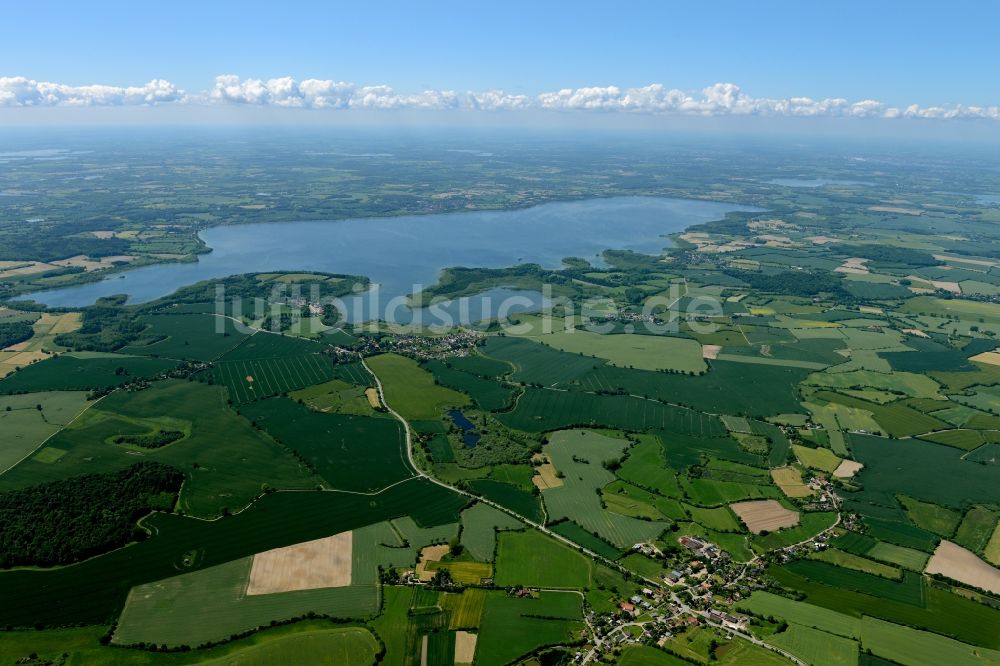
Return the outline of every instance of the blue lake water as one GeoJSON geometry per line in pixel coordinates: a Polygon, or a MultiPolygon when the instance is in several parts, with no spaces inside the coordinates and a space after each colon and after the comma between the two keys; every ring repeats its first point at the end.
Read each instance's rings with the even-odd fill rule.
{"type": "Polygon", "coordinates": [[[453,409],[448,412],[449,416],[457,426],[463,430],[463,442],[466,447],[473,448],[477,445],[481,438],[481,435],[475,431],[475,425],[459,410],[453,409]]]}
{"type": "MultiPolygon", "coordinates": [[[[377,318],[406,323],[412,315],[402,298],[436,281],[441,269],[449,266],[504,267],[530,261],[555,269],[564,257],[577,256],[600,265],[600,253],[606,249],[624,249],[655,254],[671,244],[664,236],[700,223],[722,218],[728,211],[754,211],[759,209],[715,202],[647,197],[619,197],[545,204],[525,209],[323,221],[267,223],[213,227],[200,233],[212,251],[193,263],[155,265],[129,270],[98,282],[26,295],[40,303],[60,307],[79,307],[91,304],[101,297],[124,293],[132,304],[146,302],[198,281],[246,272],[317,271],[368,276],[378,287],[372,292],[347,299],[349,321],[377,318]]],[[[494,303],[477,301],[465,304],[474,318],[494,317],[498,303],[511,294],[508,290],[493,290],[494,303]]],[[[521,294],[533,304],[521,309],[529,309],[540,304],[540,294],[521,294]]]]}

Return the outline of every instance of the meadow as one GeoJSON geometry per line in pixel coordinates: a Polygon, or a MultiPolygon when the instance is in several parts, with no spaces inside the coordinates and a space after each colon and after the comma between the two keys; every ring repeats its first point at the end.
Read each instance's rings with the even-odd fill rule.
{"type": "Polygon", "coordinates": [[[153,537],[132,546],[68,567],[43,571],[23,570],[0,572],[0,595],[10,602],[0,609],[0,624],[14,626],[109,623],[123,607],[130,588],[176,575],[187,553],[195,553],[195,568],[200,569],[235,560],[259,552],[334,534],[391,518],[410,515],[423,527],[457,522],[466,499],[427,481],[413,479],[374,496],[329,492],[281,492],[267,495],[239,514],[212,522],[157,513],[142,522],[153,532],[153,537]]]}
{"type": "Polygon", "coordinates": [[[204,361],[213,361],[251,337],[251,332],[228,318],[207,314],[154,314],[139,317],[138,322],[148,327],[141,333],[142,339],[121,349],[120,353],[147,356],[204,361]]]}
{"type": "Polygon", "coordinates": [[[176,367],[179,363],[175,360],[110,354],[75,353],[71,352],[26,366],[0,380],[0,394],[9,393],[54,391],[89,391],[116,387],[136,381],[155,377],[176,367]]]}
{"type": "Polygon", "coordinates": [[[234,511],[242,508],[263,491],[265,484],[274,488],[301,489],[314,487],[318,480],[288,453],[227,408],[221,387],[171,379],[138,392],[115,392],[100,401],[69,427],[52,437],[38,455],[28,458],[0,477],[0,488],[15,488],[92,471],[113,471],[124,469],[138,460],[153,460],[169,464],[188,472],[179,500],[179,509],[193,515],[211,518],[226,510],[234,511]],[[149,433],[161,429],[185,432],[184,438],[159,448],[143,449],[113,443],[122,434],[149,433]],[[61,452],[57,460],[51,463],[43,454],[50,450],[61,452]],[[164,413],[171,417],[152,417],[148,415],[164,413]]]}
{"type": "Polygon", "coordinates": [[[404,433],[400,424],[393,419],[316,412],[285,398],[278,397],[243,406],[243,415],[269,434],[280,444],[292,450],[309,463],[311,468],[334,489],[362,492],[373,492],[411,476],[413,472],[406,457],[404,433]]]}
{"type": "Polygon", "coordinates": [[[615,480],[614,474],[606,469],[602,463],[621,458],[628,440],[610,438],[595,432],[572,430],[553,433],[544,449],[556,468],[565,474],[564,486],[543,490],[542,494],[549,520],[569,519],[620,549],[626,549],[637,543],[655,539],[668,525],[664,522],[641,520],[604,510],[597,491],[615,480]]]}
{"type": "Polygon", "coordinates": [[[204,643],[224,639],[233,634],[269,624],[272,619],[278,620],[301,616],[311,611],[332,616],[363,617],[377,613],[379,591],[373,581],[344,587],[260,595],[244,595],[250,568],[250,558],[242,558],[228,563],[138,586],[130,592],[114,636],[114,642],[119,644],[152,643],[172,646],[187,645],[195,647],[204,643]]]}
{"type": "Polygon", "coordinates": [[[600,396],[581,392],[527,388],[512,411],[499,415],[499,420],[509,427],[529,432],[540,432],[576,426],[600,426],[639,432],[655,429],[660,429],[709,437],[725,435],[725,429],[717,418],[691,410],[630,396],[600,396]]]}
{"type": "Polygon", "coordinates": [[[508,407],[514,395],[514,390],[492,379],[486,378],[474,373],[461,370],[450,360],[432,360],[421,366],[432,373],[436,381],[441,385],[468,395],[476,406],[487,411],[496,411],[508,407]]]}
{"type": "Polygon", "coordinates": [[[407,420],[438,420],[445,409],[449,407],[460,407],[470,404],[470,399],[463,394],[435,383],[433,375],[420,367],[414,360],[395,354],[383,354],[369,358],[366,362],[382,382],[386,400],[390,406],[407,420]]]}
{"type": "Polygon", "coordinates": [[[536,531],[501,532],[498,536],[495,581],[498,586],[519,586],[551,588],[581,589],[590,585],[594,566],[589,559],[550,537],[536,531]]]}
{"type": "Polygon", "coordinates": [[[220,361],[214,365],[212,372],[215,383],[225,386],[229,397],[233,404],[241,405],[265,398],[329,381],[334,377],[333,368],[328,358],[318,354],[256,359],[220,361]]]}
{"type": "Polygon", "coordinates": [[[476,648],[476,663],[485,666],[502,666],[533,650],[546,645],[571,643],[575,641],[582,626],[582,598],[575,592],[543,592],[536,598],[520,598],[508,597],[502,593],[494,593],[487,598],[482,627],[476,648]]]}

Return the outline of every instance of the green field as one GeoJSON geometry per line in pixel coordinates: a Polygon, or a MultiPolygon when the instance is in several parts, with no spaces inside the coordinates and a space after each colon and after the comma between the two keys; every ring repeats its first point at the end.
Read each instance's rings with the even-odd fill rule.
{"type": "Polygon", "coordinates": [[[451,389],[436,385],[432,374],[422,369],[414,360],[394,354],[383,354],[369,358],[366,362],[381,381],[385,392],[385,398],[389,405],[407,420],[438,420],[447,407],[458,407],[468,405],[470,401],[468,397],[451,389]]]}
{"type": "Polygon", "coordinates": [[[488,479],[480,479],[469,482],[469,487],[474,493],[499,504],[532,521],[539,522],[543,519],[541,500],[540,496],[513,485],[488,479]]]}
{"type": "Polygon", "coordinates": [[[213,361],[245,341],[252,333],[245,328],[239,327],[231,319],[208,314],[156,314],[140,317],[139,322],[149,327],[142,332],[143,341],[122,348],[120,353],[168,358],[213,361]]]}
{"type": "Polygon", "coordinates": [[[668,466],[661,441],[653,435],[641,435],[638,443],[628,449],[628,455],[616,473],[618,477],[640,487],[667,497],[679,497],[681,493],[676,477],[676,472],[668,466]]]}
{"type": "MultiPolygon", "coordinates": [[[[893,622],[915,626],[968,643],[1000,650],[1000,637],[992,629],[1000,619],[1000,612],[974,601],[931,586],[926,586],[923,605],[891,600],[883,596],[873,596],[875,589],[860,592],[807,579],[784,567],[769,569],[769,573],[783,585],[804,593],[809,603],[857,617],[867,615],[893,622]]],[[[856,573],[862,579],[854,582],[863,585],[868,582],[864,574],[856,573]]],[[[884,585],[900,585],[885,581],[884,585]]]]}
{"type": "Polygon", "coordinates": [[[302,400],[311,408],[320,412],[331,412],[362,416],[375,416],[386,413],[374,411],[365,393],[366,387],[362,385],[352,384],[340,379],[332,379],[330,381],[289,392],[288,397],[296,401],[302,400]]]}
{"type": "Polygon", "coordinates": [[[808,467],[828,472],[833,472],[839,466],[841,459],[828,449],[822,448],[812,448],[793,444],[792,448],[796,457],[802,464],[808,467]]]}
{"type": "Polygon", "coordinates": [[[461,525],[462,523],[461,541],[470,554],[478,560],[488,562],[493,560],[496,542],[496,535],[498,530],[509,530],[522,528],[523,524],[508,514],[484,503],[478,502],[462,512],[461,525]]]}
{"type": "Polygon", "coordinates": [[[513,378],[519,381],[573,390],[594,391],[621,390],[627,393],[683,404],[695,409],[716,413],[745,413],[756,417],[801,411],[796,384],[811,372],[807,369],[718,361],[713,361],[708,372],[700,376],[663,373],[610,366],[603,360],[558,351],[547,346],[527,339],[511,337],[490,337],[484,349],[488,355],[511,363],[515,368],[513,378]],[[732,386],[768,386],[768,391],[731,391],[732,386]]]}
{"type": "Polygon", "coordinates": [[[831,634],[792,622],[786,631],[768,637],[768,642],[784,649],[811,664],[821,664],[833,666],[855,666],[858,658],[858,645],[856,641],[831,634]]]}
{"type": "Polygon", "coordinates": [[[373,577],[366,582],[345,587],[249,596],[244,593],[250,570],[251,558],[243,558],[229,563],[139,586],[130,593],[115,633],[115,643],[127,645],[142,642],[173,646],[186,645],[193,647],[278,620],[301,616],[310,611],[337,616],[365,617],[378,611],[378,591],[373,577]]]}
{"type": "Polygon", "coordinates": [[[244,649],[217,659],[201,662],[207,666],[265,666],[276,663],[326,663],[347,666],[368,666],[374,663],[380,647],[370,632],[359,627],[319,630],[290,635],[244,649]]]}
{"type": "Polygon", "coordinates": [[[961,515],[956,511],[934,504],[903,496],[899,498],[906,511],[909,518],[916,526],[944,537],[949,537],[954,533],[961,519],[961,515]]]}
{"type": "Polygon", "coordinates": [[[315,486],[317,479],[284,450],[226,408],[222,388],[194,382],[171,380],[138,392],[115,392],[96,404],[71,426],[52,437],[40,455],[51,449],[66,451],[54,463],[42,458],[28,458],[0,478],[0,489],[20,487],[92,471],[113,471],[126,468],[138,459],[153,460],[173,465],[189,473],[181,492],[179,507],[186,512],[203,517],[214,517],[225,509],[238,510],[263,491],[265,483],[275,488],[310,488],[315,486]],[[154,431],[159,428],[186,432],[183,438],[161,448],[149,449],[113,444],[114,438],[122,434],[140,434],[154,431]],[[165,413],[170,417],[153,417],[149,415],[165,413]]]}
{"type": "Polygon", "coordinates": [[[867,551],[867,555],[874,559],[895,564],[914,571],[923,571],[929,557],[927,553],[917,550],[879,541],[867,551]]]}
{"type": "Polygon", "coordinates": [[[600,396],[587,393],[527,388],[512,411],[499,416],[500,420],[509,427],[530,432],[539,432],[570,427],[602,426],[640,432],[645,430],[658,429],[709,437],[721,436],[727,433],[718,418],[687,409],[629,396],[600,396]]]}
{"type": "Polygon", "coordinates": [[[54,391],[8,396],[0,396],[0,429],[4,433],[3,440],[0,444],[0,472],[7,470],[33,451],[47,439],[71,422],[92,404],[86,400],[86,394],[82,392],[54,391]]]}
{"type": "Polygon", "coordinates": [[[750,597],[737,603],[737,608],[766,618],[771,616],[789,621],[807,627],[815,628],[834,635],[850,638],[860,638],[862,625],[861,619],[764,591],[755,591],[750,597]]]}
{"type": "Polygon", "coordinates": [[[982,506],[973,506],[965,515],[955,534],[953,541],[959,545],[977,553],[981,553],[990,539],[998,522],[998,514],[982,506]]]}
{"type": "Polygon", "coordinates": [[[477,374],[461,370],[453,361],[458,359],[434,360],[424,363],[421,367],[431,372],[438,383],[444,386],[466,394],[471,397],[474,403],[483,410],[490,411],[500,410],[507,407],[512,401],[515,390],[492,379],[485,378],[477,374]]]}
{"type": "Polygon", "coordinates": [[[646,335],[603,335],[589,331],[572,329],[543,335],[532,335],[530,339],[567,353],[601,358],[618,367],[646,370],[658,370],[669,369],[684,373],[699,373],[705,371],[707,367],[702,357],[701,345],[696,340],[674,337],[646,335]]]}
{"type": "Polygon", "coordinates": [[[0,380],[0,394],[7,393],[50,391],[76,391],[112,388],[143,379],[152,378],[178,366],[178,360],[119,355],[84,355],[77,357],[70,353],[65,354],[26,366],[0,380]]]}
{"type": "Polygon", "coordinates": [[[281,445],[289,448],[308,462],[314,471],[336,489],[365,492],[375,491],[412,475],[412,471],[406,458],[404,434],[398,421],[391,419],[316,412],[285,398],[273,398],[243,406],[243,415],[272,436],[281,445]]]}
{"type": "Polygon", "coordinates": [[[334,377],[333,368],[328,358],[319,354],[302,355],[271,358],[221,361],[216,363],[213,369],[213,375],[215,382],[226,387],[230,400],[235,404],[239,405],[329,381],[334,377]]]}
{"type": "Polygon", "coordinates": [[[947,664],[956,666],[993,664],[1000,663],[1000,651],[973,647],[948,638],[870,617],[865,617],[862,624],[861,639],[866,648],[870,648],[874,654],[900,663],[911,664],[947,664]]]}
{"type": "Polygon", "coordinates": [[[898,568],[891,566],[847,552],[834,549],[828,549],[811,554],[810,558],[846,568],[896,580],[901,579],[902,573],[898,568]]]}
{"type": "Polygon", "coordinates": [[[582,599],[578,594],[570,592],[542,592],[538,598],[521,598],[507,597],[502,591],[488,595],[483,618],[483,625],[478,638],[476,653],[476,664],[483,666],[502,666],[540,647],[547,645],[571,643],[576,640],[582,626],[582,599]]]}
{"type": "Polygon", "coordinates": [[[564,474],[564,486],[543,490],[542,494],[549,520],[554,521],[566,518],[572,520],[588,531],[597,535],[617,548],[626,549],[637,543],[655,539],[667,526],[665,522],[641,520],[602,509],[601,498],[596,491],[615,480],[615,475],[602,465],[606,461],[621,459],[627,440],[608,437],[595,432],[580,430],[554,432],[544,449],[557,470],[564,474]]]}
{"type": "Polygon", "coordinates": [[[570,588],[580,589],[590,585],[594,565],[589,559],[567,546],[537,531],[502,532],[498,536],[495,581],[498,586],[511,586],[515,585],[548,588],[570,588]]]}
{"type": "Polygon", "coordinates": [[[480,627],[481,621],[487,598],[489,593],[485,590],[480,588],[468,588],[459,593],[442,593],[439,598],[439,605],[449,613],[449,629],[469,629],[474,630],[480,627]]]}
{"type": "Polygon", "coordinates": [[[248,637],[228,642],[213,648],[188,652],[152,652],[144,650],[131,650],[100,645],[99,639],[105,630],[104,626],[49,630],[42,632],[33,630],[6,632],[0,648],[0,662],[12,664],[35,653],[38,660],[53,662],[68,654],[68,663],[104,666],[158,665],[169,666],[194,663],[247,665],[270,664],[276,661],[305,659],[312,663],[332,663],[350,666],[368,666],[373,663],[378,646],[373,635],[363,627],[334,625],[324,620],[307,620],[260,631],[248,637]],[[335,661],[323,662],[323,654],[329,654],[335,661]]]}
{"type": "Polygon", "coordinates": [[[857,476],[864,489],[863,495],[880,504],[891,506],[895,505],[895,495],[900,494],[952,508],[962,508],[973,502],[1000,503],[1000,484],[996,484],[996,474],[990,467],[961,459],[962,453],[953,448],[917,440],[900,441],[871,437],[851,435],[851,447],[856,459],[866,466],[857,476]]]}
{"type": "Polygon", "coordinates": [[[237,515],[211,522],[157,513],[144,521],[155,536],[129,547],[67,567],[42,571],[22,570],[0,572],[0,596],[10,602],[0,609],[0,623],[9,626],[106,623],[118,613],[130,588],[177,575],[186,553],[194,553],[196,570],[226,563],[259,552],[326,536],[392,518],[411,515],[423,526],[456,524],[467,499],[426,481],[413,479],[374,496],[328,492],[281,492],[268,495],[237,515]]]}
{"type": "Polygon", "coordinates": [[[642,645],[629,645],[623,651],[620,658],[615,662],[617,666],[685,666],[688,662],[656,648],[642,645]]]}

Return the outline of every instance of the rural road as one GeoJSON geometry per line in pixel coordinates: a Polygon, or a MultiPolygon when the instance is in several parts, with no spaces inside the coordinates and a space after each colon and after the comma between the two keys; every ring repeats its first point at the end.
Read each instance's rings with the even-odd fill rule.
{"type": "MultiPolygon", "coordinates": [[[[412,435],[411,427],[407,420],[394,410],[386,399],[384,388],[377,374],[370,368],[362,357],[361,362],[366,371],[373,377],[380,400],[385,409],[404,426],[407,459],[416,476],[424,478],[442,487],[474,500],[484,503],[517,519],[529,526],[600,562],[613,569],[651,584],[658,588],[662,586],[660,581],[647,578],[630,571],[616,562],[608,559],[529,519],[491,500],[473,494],[450,485],[428,474],[417,465],[413,456],[412,435]]],[[[729,629],[709,621],[706,613],[692,609],[682,602],[675,594],[671,593],[674,602],[680,606],[682,611],[700,616],[707,624],[727,631],[759,646],[782,655],[800,666],[807,666],[806,663],[785,650],[769,644],[751,635],[729,629]]],[[[584,663],[594,655],[593,651],[585,658],[584,663]]]]}

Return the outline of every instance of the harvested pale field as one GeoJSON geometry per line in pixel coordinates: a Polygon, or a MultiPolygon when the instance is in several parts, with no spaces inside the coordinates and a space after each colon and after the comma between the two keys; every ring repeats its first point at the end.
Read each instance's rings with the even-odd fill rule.
{"type": "Polygon", "coordinates": [[[539,490],[545,490],[564,486],[563,480],[557,476],[557,471],[550,459],[546,454],[536,454],[532,460],[542,461],[541,465],[535,467],[536,475],[532,477],[532,481],[539,490]]]}
{"type": "Polygon", "coordinates": [[[815,244],[822,245],[839,241],[839,239],[831,237],[823,236],[810,236],[810,237],[805,238],[815,244]]]}
{"type": "Polygon", "coordinates": [[[781,467],[783,468],[773,469],[769,472],[775,484],[789,497],[799,498],[811,496],[814,492],[803,482],[800,471],[792,467],[781,467]]]}
{"type": "Polygon", "coordinates": [[[929,282],[937,289],[947,291],[956,294],[960,294],[962,293],[960,284],[958,282],[933,280],[929,282]]]}
{"type": "Polygon", "coordinates": [[[381,404],[379,396],[377,389],[373,388],[367,388],[365,391],[365,395],[370,405],[374,409],[381,409],[381,404]]]}
{"type": "Polygon", "coordinates": [[[880,315],[884,314],[884,310],[878,307],[861,305],[859,308],[859,312],[867,314],[873,314],[880,315]]]}
{"type": "Polygon", "coordinates": [[[834,269],[835,272],[857,274],[867,274],[870,272],[867,266],[868,259],[853,257],[845,260],[842,265],[834,269]]]}
{"type": "Polygon", "coordinates": [[[469,664],[473,664],[477,639],[477,634],[464,631],[457,631],[455,637],[455,662],[456,666],[469,664]]]}
{"type": "Polygon", "coordinates": [[[970,357],[970,361],[993,365],[1000,365],[1000,352],[994,351],[988,351],[970,357]]]}
{"type": "Polygon", "coordinates": [[[996,266],[997,262],[981,259],[975,259],[942,254],[934,254],[933,257],[939,261],[954,261],[966,264],[986,266],[996,266]]]}
{"type": "Polygon", "coordinates": [[[13,277],[17,277],[42,273],[60,268],[52,264],[34,261],[18,267],[0,271],[0,280],[13,277]]]}
{"type": "Polygon", "coordinates": [[[722,349],[722,345],[706,344],[702,344],[702,357],[705,359],[709,359],[714,360],[718,358],[718,356],[722,349]]]}
{"type": "Polygon", "coordinates": [[[82,325],[82,315],[78,312],[71,312],[73,313],[55,314],[44,313],[36,324],[36,328],[50,324],[48,331],[48,335],[57,335],[72,332],[78,330],[82,325]]]}
{"type": "Polygon", "coordinates": [[[115,237],[115,231],[109,230],[97,230],[91,232],[93,236],[99,239],[110,239],[115,237]]]}
{"type": "Polygon", "coordinates": [[[867,210],[874,212],[881,212],[898,214],[915,216],[919,216],[923,214],[923,211],[917,209],[892,206],[870,206],[867,210]]]}
{"type": "Polygon", "coordinates": [[[4,363],[11,365],[14,367],[19,367],[49,358],[50,354],[46,352],[36,351],[15,351],[14,355],[4,360],[4,363]]]}
{"type": "Polygon", "coordinates": [[[861,463],[856,461],[844,459],[836,469],[832,472],[833,476],[840,478],[849,478],[853,476],[865,466],[861,463]]]}
{"type": "Polygon", "coordinates": [[[352,558],[353,534],[349,531],[328,537],[268,551],[254,555],[246,592],[248,596],[303,590],[351,586],[352,578],[352,558]]]}
{"type": "Polygon", "coordinates": [[[415,568],[415,572],[420,580],[425,581],[430,581],[434,575],[434,570],[427,570],[427,563],[434,561],[439,561],[450,551],[450,547],[446,544],[428,546],[422,549],[420,555],[420,559],[415,568]]]}
{"type": "Polygon", "coordinates": [[[982,560],[972,552],[947,540],[942,540],[928,562],[925,572],[929,574],[941,574],[952,579],[1000,595],[1000,569],[992,566],[982,560]]]}
{"type": "Polygon", "coordinates": [[[91,259],[84,255],[79,255],[69,258],[52,262],[52,264],[62,267],[76,267],[83,268],[85,272],[91,272],[105,269],[113,267],[117,263],[130,263],[135,260],[135,257],[130,255],[119,255],[103,257],[97,260],[91,259]]]}
{"type": "Polygon", "coordinates": [[[753,500],[730,504],[730,508],[737,514],[751,532],[758,534],[764,531],[772,532],[783,528],[792,527],[799,523],[799,513],[785,508],[775,500],[753,500]]]}
{"type": "Polygon", "coordinates": [[[925,332],[921,330],[917,329],[902,329],[902,332],[911,335],[924,338],[929,338],[929,335],[925,332]]]}

